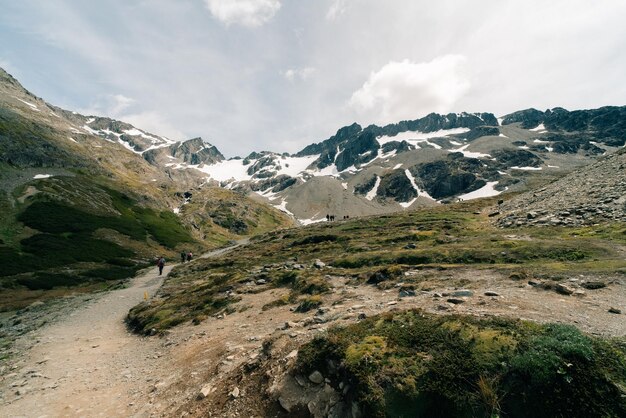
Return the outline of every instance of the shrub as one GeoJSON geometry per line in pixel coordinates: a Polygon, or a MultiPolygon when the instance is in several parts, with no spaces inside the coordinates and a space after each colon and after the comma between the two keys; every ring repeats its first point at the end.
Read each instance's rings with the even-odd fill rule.
{"type": "Polygon", "coordinates": [[[317,295],[313,295],[315,296],[306,297],[302,299],[297,307],[296,306],[295,312],[303,313],[319,307],[322,303],[321,298],[317,295]]]}

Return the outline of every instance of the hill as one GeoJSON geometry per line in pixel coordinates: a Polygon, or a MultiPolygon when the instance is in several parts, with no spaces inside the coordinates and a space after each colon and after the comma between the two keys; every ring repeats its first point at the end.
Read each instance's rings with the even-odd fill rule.
{"type": "Polygon", "coordinates": [[[137,270],[152,264],[159,253],[176,259],[179,251],[200,251],[251,235],[290,224],[289,219],[271,207],[249,199],[243,194],[202,185],[199,178],[179,171],[172,173],[165,167],[150,162],[148,157],[160,150],[190,161],[209,157],[212,151],[204,152],[201,140],[191,140],[182,144],[145,132],[125,123],[105,118],[84,116],[55,107],[28,92],[10,75],[0,69],[0,263],[5,266],[0,273],[0,285],[3,290],[0,305],[4,309],[22,306],[37,298],[63,294],[65,288],[84,289],[102,288],[134,275],[137,270]],[[215,209],[207,212],[206,204],[215,209]],[[54,290],[44,294],[41,290],[54,290]]]}

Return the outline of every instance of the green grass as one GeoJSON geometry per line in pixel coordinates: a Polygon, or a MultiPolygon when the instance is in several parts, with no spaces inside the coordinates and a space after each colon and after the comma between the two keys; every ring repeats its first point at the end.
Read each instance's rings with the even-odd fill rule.
{"type": "MultiPolygon", "coordinates": [[[[228,288],[227,284],[229,280],[228,276],[213,274],[203,281],[185,282],[186,286],[172,286],[171,281],[163,286],[160,291],[160,297],[133,307],[127,317],[127,325],[137,333],[150,334],[154,330],[160,332],[178,324],[200,318],[205,318],[227,307],[232,303],[238,301],[238,298],[230,296],[225,293],[228,288]]],[[[176,273],[170,273],[175,279],[176,273]]]]}
{"type": "MultiPolygon", "coordinates": [[[[47,199],[40,199],[27,206],[15,218],[25,226],[39,232],[21,240],[18,245],[9,246],[0,244],[0,263],[5,267],[0,270],[0,278],[19,274],[70,266],[76,263],[89,262],[112,264],[110,268],[104,267],[100,273],[115,279],[134,276],[135,270],[135,250],[96,236],[95,232],[102,229],[114,230],[139,243],[145,243],[148,236],[167,248],[173,249],[178,245],[195,242],[174,214],[141,207],[127,195],[107,188],[100,188],[100,193],[109,199],[111,215],[95,214],[78,207],[47,199]],[[128,267],[123,269],[114,267],[128,267]]],[[[68,275],[53,276],[51,287],[57,287],[65,276],[67,286],[84,281],[79,278],[68,275]]],[[[22,279],[14,283],[29,283],[28,287],[49,288],[41,283],[43,276],[27,279],[22,279]]],[[[7,286],[8,282],[4,280],[3,285],[7,286]]]]}
{"type": "Polygon", "coordinates": [[[471,317],[430,315],[416,310],[375,316],[350,327],[331,329],[326,336],[318,337],[299,350],[297,369],[305,375],[317,369],[331,380],[331,386],[350,385],[346,397],[355,401],[362,409],[363,416],[374,417],[398,416],[461,417],[552,417],[559,416],[578,417],[599,416],[614,417],[625,416],[626,355],[623,342],[609,341],[587,336],[571,326],[553,324],[543,325],[518,321],[497,319],[479,320],[471,317]]]}
{"type": "MultiPolygon", "coordinates": [[[[536,274],[546,277],[562,277],[567,274],[626,272],[626,262],[615,247],[624,244],[624,225],[608,224],[576,230],[564,227],[506,230],[493,227],[486,216],[474,214],[475,207],[455,206],[451,205],[420,211],[363,218],[270,232],[253,238],[251,243],[233,253],[214,259],[197,260],[194,264],[181,266],[167,280],[168,291],[164,292],[162,299],[143,309],[144,322],[166,305],[172,307],[200,304],[200,297],[219,297],[218,287],[213,287],[210,293],[196,293],[193,288],[217,275],[223,278],[223,285],[231,289],[240,289],[243,283],[263,279],[274,287],[290,288],[290,297],[272,306],[288,303],[295,305],[300,296],[322,294],[329,290],[329,282],[324,276],[330,274],[356,278],[358,283],[388,287],[401,281],[411,284],[413,279],[404,277],[404,272],[411,269],[432,268],[463,268],[469,265],[478,269],[495,269],[507,274],[523,270],[529,277],[536,274]],[[322,271],[311,267],[315,259],[320,259],[334,269],[322,271]],[[301,270],[285,271],[285,262],[303,264],[306,268],[301,270]]],[[[186,321],[194,318],[192,312],[184,315],[186,321]]]]}

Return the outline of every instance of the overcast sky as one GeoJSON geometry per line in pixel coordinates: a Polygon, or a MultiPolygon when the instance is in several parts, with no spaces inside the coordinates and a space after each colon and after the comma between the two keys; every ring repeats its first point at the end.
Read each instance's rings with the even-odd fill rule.
{"type": "Polygon", "coordinates": [[[431,112],[491,112],[499,115],[530,107],[544,109],[557,106],[573,109],[626,104],[626,0],[607,0],[247,0],[0,0],[0,65],[17,78],[27,89],[53,104],[83,113],[108,116],[129,122],[144,130],[178,139],[201,136],[219,148],[227,157],[263,150],[296,152],[306,145],[326,139],[340,127],[355,121],[365,126],[419,118],[431,112]]]}

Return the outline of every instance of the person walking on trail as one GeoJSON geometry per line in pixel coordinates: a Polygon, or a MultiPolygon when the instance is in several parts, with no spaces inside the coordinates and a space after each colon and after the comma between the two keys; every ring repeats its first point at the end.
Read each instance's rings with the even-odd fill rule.
{"type": "Polygon", "coordinates": [[[158,262],[157,260],[157,264],[159,271],[159,275],[162,275],[163,269],[165,264],[165,260],[164,257],[159,257],[158,262]]]}
{"type": "Polygon", "coordinates": [[[186,262],[190,262],[191,261],[193,256],[192,252],[188,252],[186,260],[188,261],[186,262]]]}
{"type": "Polygon", "coordinates": [[[181,257],[181,263],[184,263],[186,259],[186,254],[183,250],[183,253],[182,251],[180,255],[181,257]]]}

